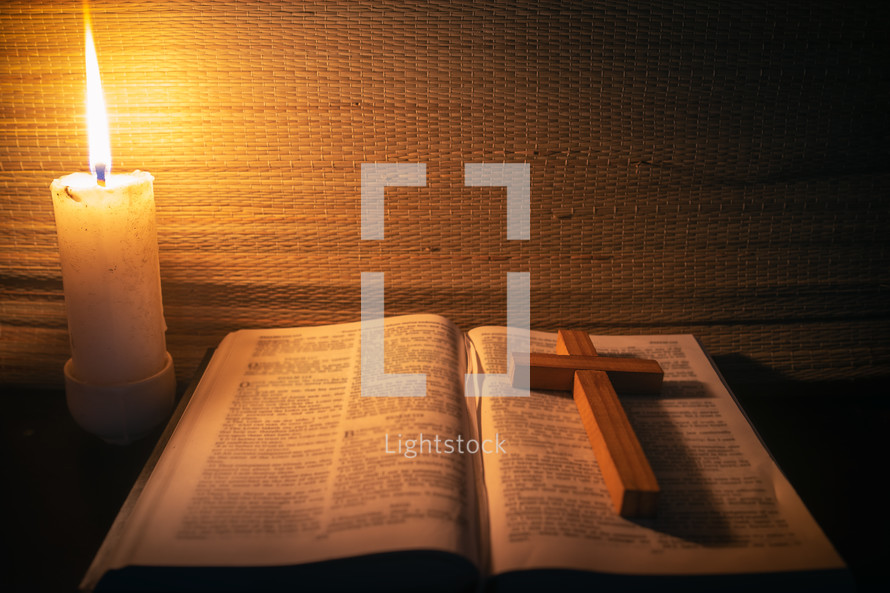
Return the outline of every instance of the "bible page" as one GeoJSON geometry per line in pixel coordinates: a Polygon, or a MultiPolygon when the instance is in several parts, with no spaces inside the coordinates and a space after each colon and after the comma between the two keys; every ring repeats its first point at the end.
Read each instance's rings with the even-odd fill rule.
{"type": "Polygon", "coordinates": [[[232,333],[221,343],[139,499],[112,565],[215,566],[254,566],[295,564],[381,552],[421,549],[458,553],[476,563],[476,512],[470,456],[430,452],[436,440],[455,439],[466,431],[466,415],[461,386],[466,361],[461,333],[448,321],[437,316],[422,315],[385,319],[385,373],[423,373],[426,377],[426,397],[361,396],[360,323],[291,329],[245,330],[232,333]]]}
{"type": "MultiPolygon", "coordinates": [[[[666,373],[660,396],[619,396],[656,476],[661,490],[656,519],[625,519],[615,513],[571,393],[531,392],[530,397],[481,397],[476,400],[482,437],[498,433],[506,440],[507,454],[483,457],[490,529],[492,573],[535,568],[561,568],[632,574],[721,574],[839,568],[843,563],[757,437],[693,335],[666,335],[662,336],[591,336],[599,354],[656,358],[666,373]]],[[[481,328],[469,331],[470,355],[487,372],[506,372],[504,328],[481,328]]],[[[556,335],[532,331],[531,351],[554,352],[556,335]]]]}

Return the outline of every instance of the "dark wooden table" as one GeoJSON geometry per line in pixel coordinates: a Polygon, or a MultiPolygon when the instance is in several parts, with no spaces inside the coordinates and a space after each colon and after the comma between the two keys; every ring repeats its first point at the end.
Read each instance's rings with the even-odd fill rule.
{"type": "MultiPolygon", "coordinates": [[[[4,484],[6,507],[3,535],[6,545],[5,569],[0,572],[0,591],[46,592],[74,592],[162,430],[128,447],[110,446],[78,429],[68,413],[62,391],[2,386],[5,407],[2,417],[4,484]]],[[[808,383],[781,381],[751,384],[731,376],[727,379],[748,415],[805,503],[851,568],[861,591],[890,591],[890,575],[884,566],[890,558],[890,495],[883,487],[890,465],[890,377],[852,381],[808,383]]]]}

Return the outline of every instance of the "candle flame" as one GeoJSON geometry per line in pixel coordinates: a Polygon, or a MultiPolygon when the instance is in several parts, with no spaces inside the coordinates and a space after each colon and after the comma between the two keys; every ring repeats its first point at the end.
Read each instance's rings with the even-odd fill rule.
{"type": "Polygon", "coordinates": [[[95,46],[93,40],[89,7],[84,5],[86,82],[87,88],[86,94],[89,141],[89,157],[91,174],[96,175],[99,183],[103,185],[107,176],[111,170],[111,156],[108,121],[101,83],[95,46]]]}

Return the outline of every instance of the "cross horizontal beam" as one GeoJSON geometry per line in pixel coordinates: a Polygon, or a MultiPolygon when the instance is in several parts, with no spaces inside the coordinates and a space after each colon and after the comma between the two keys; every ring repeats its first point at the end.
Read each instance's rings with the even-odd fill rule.
{"type": "Polygon", "coordinates": [[[514,356],[511,368],[511,381],[516,369],[527,363],[529,370],[529,389],[572,391],[574,387],[574,375],[576,371],[583,370],[601,371],[606,372],[616,392],[631,394],[656,394],[660,392],[663,380],[663,370],[656,360],[621,357],[578,355],[565,356],[560,354],[533,353],[522,356],[514,356]]]}

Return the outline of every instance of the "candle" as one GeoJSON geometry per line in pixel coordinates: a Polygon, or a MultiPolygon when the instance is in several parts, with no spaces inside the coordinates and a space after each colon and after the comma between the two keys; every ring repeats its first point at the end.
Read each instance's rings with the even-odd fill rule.
{"type": "Polygon", "coordinates": [[[144,435],[170,414],[176,387],[171,356],[167,353],[161,292],[152,175],[141,171],[113,176],[108,126],[88,12],[85,11],[87,94],[91,173],[75,173],[54,180],[51,185],[72,356],[64,367],[67,403],[73,417],[82,427],[110,442],[126,444],[144,435]]]}
{"type": "Polygon", "coordinates": [[[166,362],[165,324],[162,306],[152,178],[150,174],[137,171],[130,175],[109,175],[103,188],[91,174],[76,173],[54,180],[51,186],[61,263],[72,355],[72,373],[77,379],[89,383],[107,385],[137,381],[153,375],[162,369],[166,362]]]}

